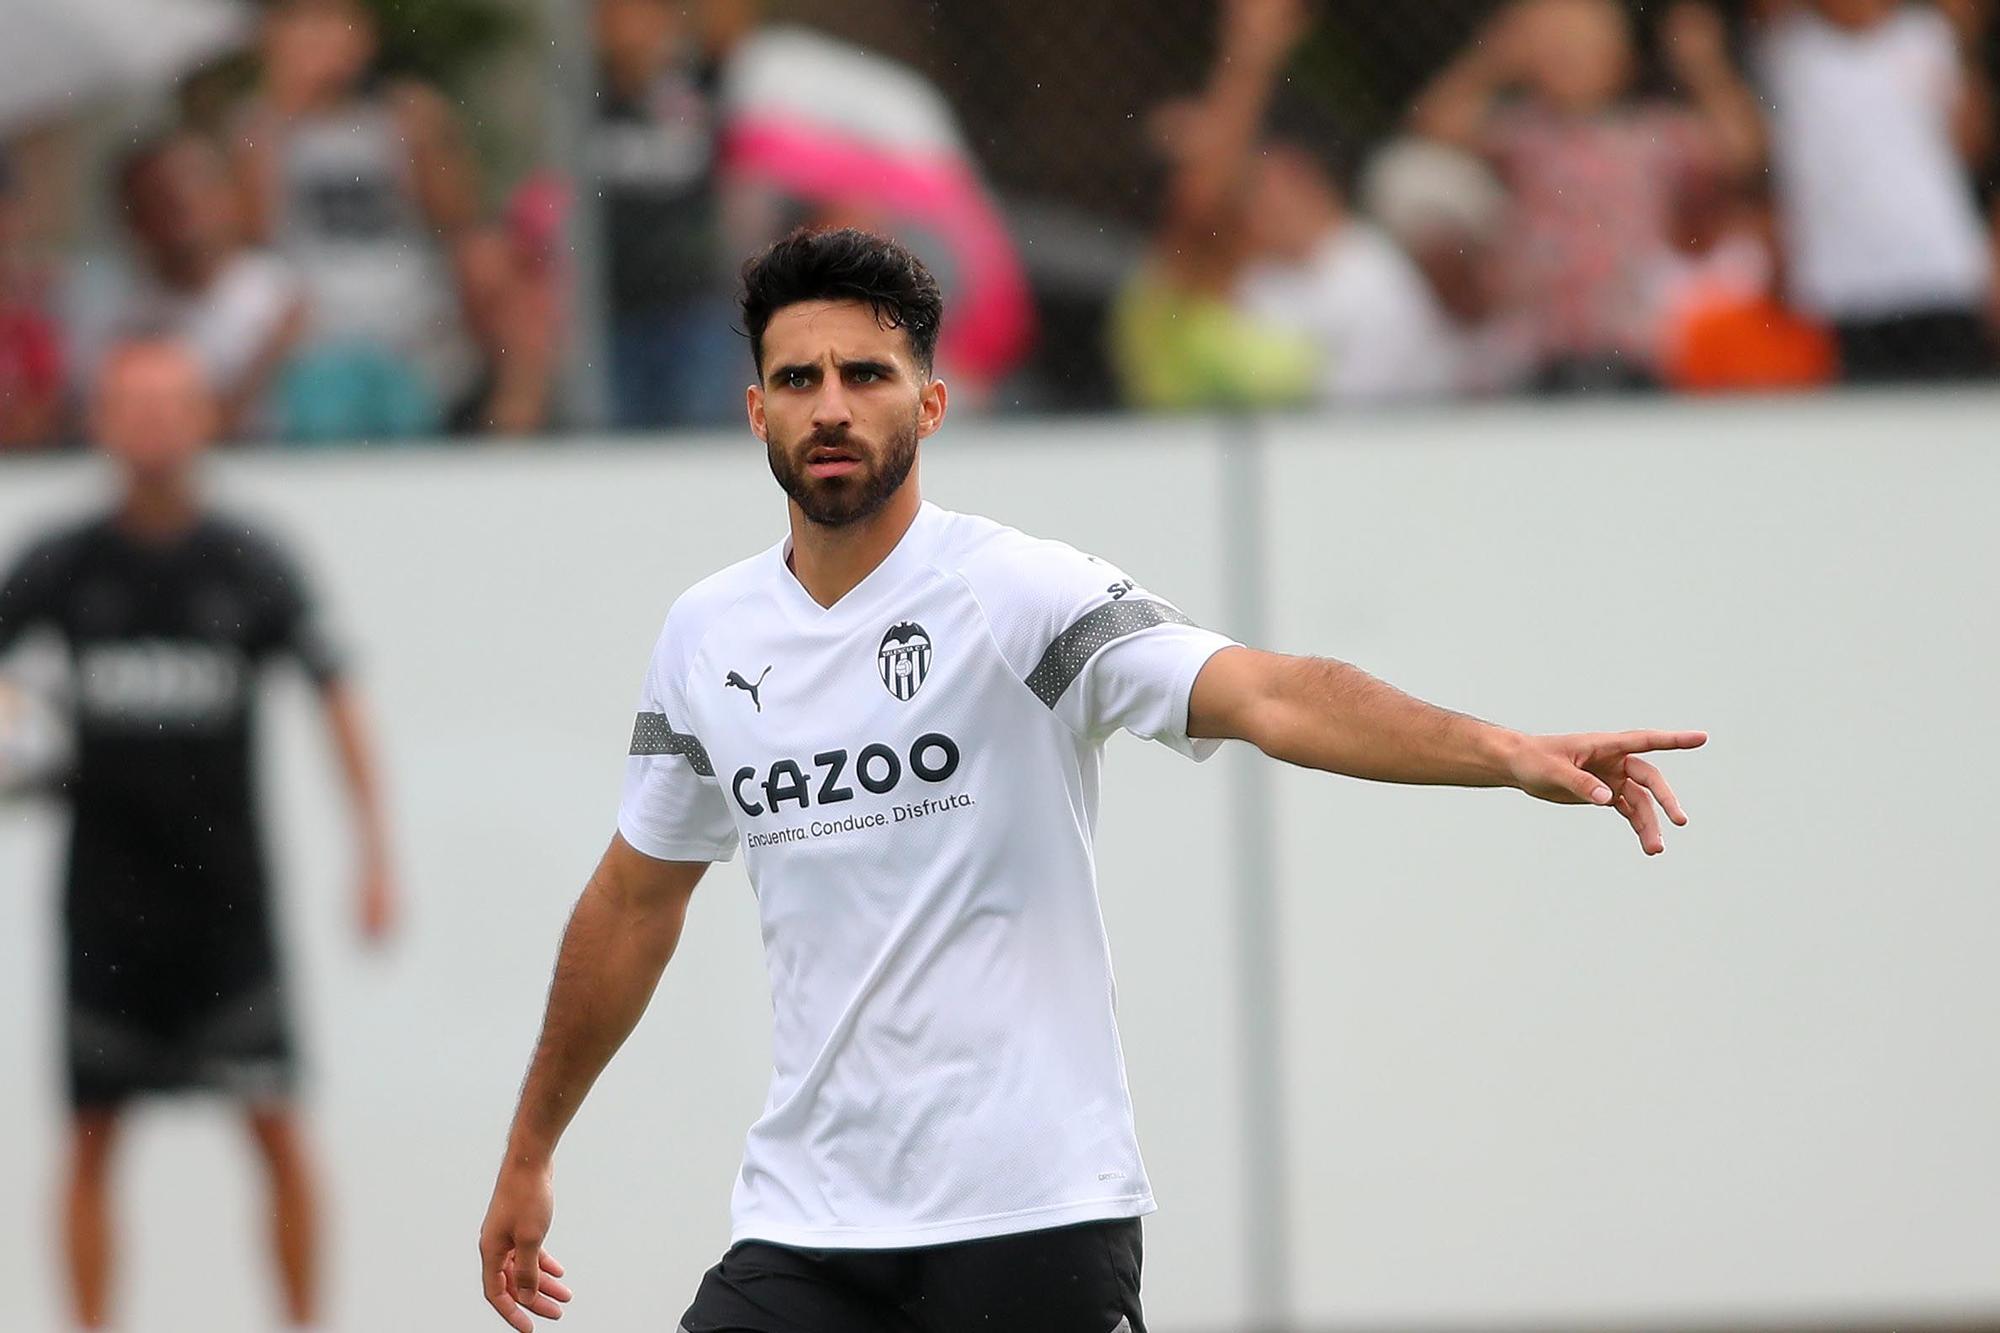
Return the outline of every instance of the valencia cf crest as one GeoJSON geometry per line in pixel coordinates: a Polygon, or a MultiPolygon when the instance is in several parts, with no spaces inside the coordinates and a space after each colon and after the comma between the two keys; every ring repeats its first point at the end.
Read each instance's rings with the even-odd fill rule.
{"type": "Polygon", "coordinates": [[[926,631],[915,622],[905,621],[893,625],[885,634],[878,652],[878,669],[885,687],[900,700],[909,700],[921,686],[928,672],[932,656],[932,642],[926,631]]]}

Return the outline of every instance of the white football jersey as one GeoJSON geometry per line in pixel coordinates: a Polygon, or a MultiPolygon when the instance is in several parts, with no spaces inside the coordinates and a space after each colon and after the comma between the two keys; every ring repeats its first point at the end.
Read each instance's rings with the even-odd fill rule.
{"type": "Polygon", "coordinates": [[[618,828],[634,849],[663,860],[728,860],[742,844],[759,906],[774,1012],[774,1074],[763,1114],[750,1131],[732,1206],[734,1237],[819,1249],[932,1245],[1150,1212],[1154,1204],[1138,1151],[1115,1018],[1115,992],[1092,862],[1102,744],[1119,727],[1204,759],[1216,746],[1187,737],[1188,700],[1197,672],[1229,639],[1198,628],[1112,567],[1071,548],[927,504],[887,560],[830,609],[814,602],[788,568],[788,541],[710,577],[677,599],[655,649],[631,750],[618,828]]]}

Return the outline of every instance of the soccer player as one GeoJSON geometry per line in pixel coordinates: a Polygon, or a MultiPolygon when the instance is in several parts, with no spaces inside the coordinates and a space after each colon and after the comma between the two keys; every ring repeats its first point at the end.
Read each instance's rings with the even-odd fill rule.
{"type": "Polygon", "coordinates": [[[316,620],[305,585],[288,555],[269,538],[204,506],[197,487],[200,456],[218,424],[218,402],[185,345],[156,339],[123,342],[106,355],[95,390],[91,428],[120,473],[120,493],[112,510],[35,543],[0,586],[0,653],[31,629],[54,630],[70,656],[77,761],[66,792],[73,813],[65,901],[68,1077],[73,1116],[64,1234],[76,1317],[88,1329],[107,1322],[114,1253],[107,1180],[124,1110],[137,1097],[189,1090],[218,1092],[240,1107],[269,1179],[271,1237],[289,1323],[309,1327],[318,1314],[315,1176],[294,1102],[293,1049],[273,930],[252,763],[257,670],[280,656],[294,659],[318,685],[352,798],[360,850],[359,926],[371,943],[387,937],[395,906],[384,828],[360,706],[316,620]]]}
{"type": "Polygon", "coordinates": [[[517,1330],[558,1315],[572,1293],[544,1244],[552,1217],[555,1146],[592,1084],[640,1017],[679,939],[689,898],[708,864],[744,848],[761,915],[774,1008],[774,1077],[734,1189],[732,1246],[702,1281],[679,1326],[687,1333],[1141,1333],[1139,1218],[1154,1206],[1135,1140],[1091,855],[1103,741],[1120,727],[1202,759],[1231,737],[1293,764],[1389,782],[1515,787],[1546,801],[1616,808],[1649,854],[1663,850],[1660,809],[1678,825],[1686,816],[1645,752],[1701,745],[1701,732],[1528,736],[1423,704],[1343,663],[1254,651],[1201,628],[1120,571],[1068,547],[922,501],[918,443],[943,425],[949,394],[930,371],[943,303],[925,266],[893,241],[845,230],[791,235],[745,266],[742,309],[758,376],[747,392],[748,419],[790,504],[786,539],[698,584],[672,604],[646,673],[615,835],[573,911],[480,1243],[486,1299],[517,1330]]]}

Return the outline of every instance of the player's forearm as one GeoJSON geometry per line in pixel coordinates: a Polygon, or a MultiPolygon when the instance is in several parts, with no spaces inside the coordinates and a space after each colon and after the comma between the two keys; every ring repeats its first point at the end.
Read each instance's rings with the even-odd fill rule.
{"type": "Polygon", "coordinates": [[[1227,704],[1208,703],[1211,728],[1255,743],[1266,755],[1297,765],[1374,781],[1433,785],[1500,786],[1513,784],[1507,759],[1518,733],[1419,700],[1344,662],[1244,651],[1244,656],[1222,666],[1226,675],[1220,685],[1233,696],[1227,704]]]}
{"type": "Polygon", "coordinates": [[[577,903],[563,938],[543,1026],[509,1137],[509,1161],[532,1163],[547,1160],[593,1084],[640,1019],[677,944],[685,917],[686,898],[635,895],[601,867],[577,903]]]}
{"type": "Polygon", "coordinates": [[[349,687],[337,681],[326,686],[322,697],[352,810],[358,843],[364,861],[380,866],[387,860],[387,826],[370,740],[358,699],[349,687]]]}

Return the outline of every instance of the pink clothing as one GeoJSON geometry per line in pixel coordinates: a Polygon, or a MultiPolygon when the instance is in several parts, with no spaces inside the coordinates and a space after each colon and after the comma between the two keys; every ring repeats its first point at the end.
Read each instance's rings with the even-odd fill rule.
{"type": "Polygon", "coordinates": [[[1661,264],[1672,253],[1678,203],[1690,184],[1715,167],[1712,143],[1695,114],[1663,104],[1632,104],[1590,118],[1572,119],[1530,106],[1509,109],[1494,118],[1486,148],[1512,192],[1513,202],[1501,258],[1509,304],[1526,314],[1541,363],[1618,354],[1646,370],[1657,356],[1661,318],[1655,280],[1661,264]]]}
{"type": "Polygon", "coordinates": [[[50,444],[51,440],[36,438],[29,424],[62,388],[63,370],[60,336],[54,323],[31,307],[0,302],[0,450],[50,444]]]}

